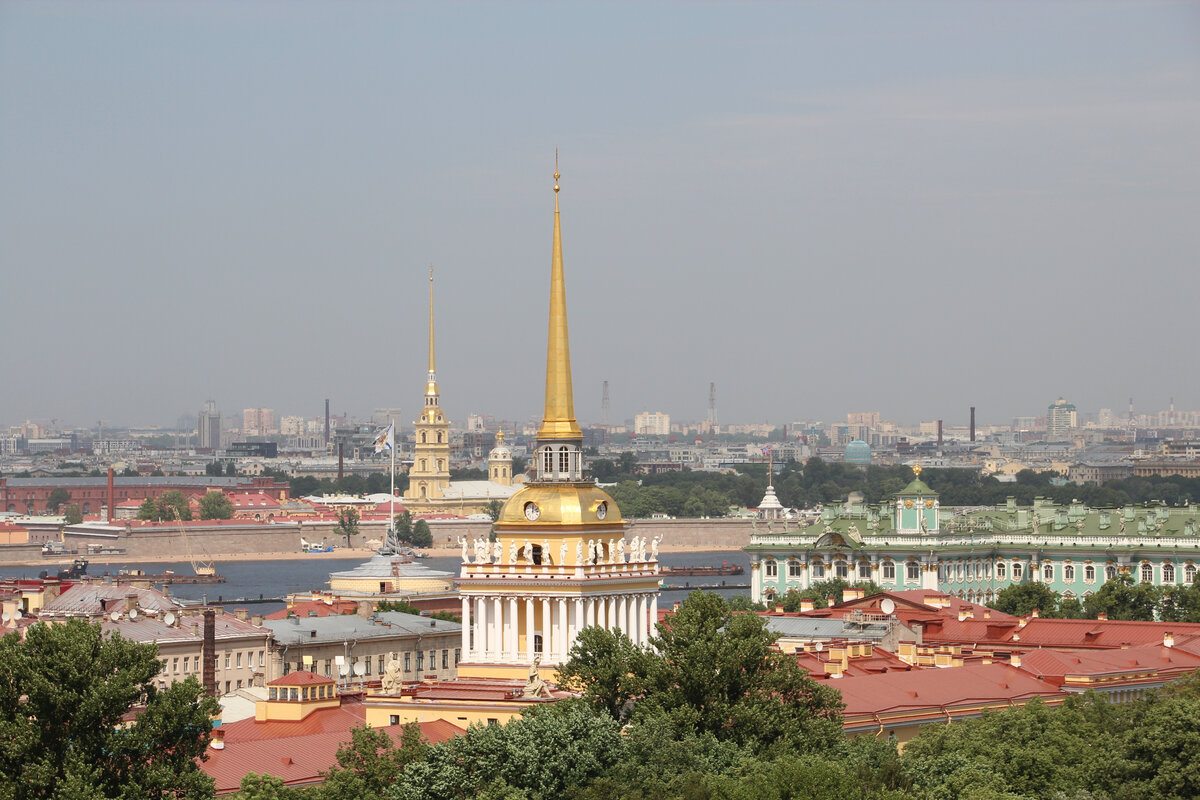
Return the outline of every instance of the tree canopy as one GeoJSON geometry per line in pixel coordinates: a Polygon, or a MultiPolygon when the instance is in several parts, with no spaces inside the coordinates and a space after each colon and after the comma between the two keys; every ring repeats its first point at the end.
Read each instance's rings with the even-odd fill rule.
{"type": "Polygon", "coordinates": [[[231,500],[222,491],[208,491],[201,499],[199,505],[201,519],[231,519],[234,513],[234,508],[231,500]]]}
{"type": "Polygon", "coordinates": [[[170,521],[175,519],[175,514],[178,513],[180,519],[185,521],[192,520],[192,515],[189,500],[180,490],[170,490],[154,498],[147,498],[139,508],[138,518],[144,520],[170,521]]]}
{"type": "Polygon", "coordinates": [[[104,636],[99,627],[76,619],[55,625],[37,624],[26,628],[24,640],[16,633],[0,638],[0,796],[10,800],[32,800],[36,798],[207,798],[213,795],[213,782],[198,769],[195,761],[207,745],[212,716],[219,710],[216,701],[206,696],[194,676],[160,691],[153,682],[161,668],[155,645],[130,642],[118,636],[104,636]],[[130,726],[122,725],[123,714],[144,701],[144,707],[130,726]]]}

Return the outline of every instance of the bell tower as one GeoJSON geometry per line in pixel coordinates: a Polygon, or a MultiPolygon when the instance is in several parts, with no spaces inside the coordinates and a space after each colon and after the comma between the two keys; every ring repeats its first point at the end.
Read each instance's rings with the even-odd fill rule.
{"type": "Polygon", "coordinates": [[[404,496],[405,503],[417,509],[421,508],[421,502],[441,499],[450,480],[449,467],[450,452],[449,437],[449,423],[440,407],[440,395],[436,376],[433,289],[434,274],[431,266],[429,273],[429,317],[427,382],[420,416],[414,423],[414,461],[409,473],[409,487],[404,496]]]}

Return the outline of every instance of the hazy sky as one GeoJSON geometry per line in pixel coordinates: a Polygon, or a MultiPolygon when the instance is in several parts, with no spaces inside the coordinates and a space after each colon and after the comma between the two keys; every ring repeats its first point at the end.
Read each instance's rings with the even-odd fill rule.
{"type": "Polygon", "coordinates": [[[425,368],[427,266],[437,267],[438,364],[445,409],[456,422],[477,411],[517,420],[541,413],[556,146],[560,149],[564,243],[577,416],[598,420],[602,380],[609,380],[614,422],[646,409],[702,420],[714,380],[721,422],[831,419],[850,410],[875,410],[905,422],[937,418],[962,425],[972,404],[984,423],[1041,413],[1060,394],[1087,410],[1108,407],[1200,408],[1197,344],[1200,320],[1200,4],[1036,2],[726,4],[0,3],[0,423],[57,418],[83,423],[171,423],[212,397],[230,417],[249,405],[316,416],[329,396],[335,412],[368,413],[376,406],[418,407],[425,368]]]}

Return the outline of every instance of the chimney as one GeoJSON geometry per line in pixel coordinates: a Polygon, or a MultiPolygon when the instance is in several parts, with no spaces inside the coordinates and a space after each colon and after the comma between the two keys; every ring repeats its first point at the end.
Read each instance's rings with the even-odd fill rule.
{"type": "Polygon", "coordinates": [[[976,442],[976,425],[975,408],[973,405],[970,409],[970,442],[976,442]]]}
{"type": "Polygon", "coordinates": [[[223,750],[225,746],[224,739],[224,730],[220,727],[215,727],[212,731],[210,743],[210,747],[215,750],[223,750]]]}
{"type": "Polygon", "coordinates": [[[1038,608],[1034,608],[1031,612],[1031,618],[1035,619],[1039,618],[1039,610],[1038,608]]]}
{"type": "Polygon", "coordinates": [[[338,445],[338,480],[341,481],[344,476],[344,462],[343,443],[339,442],[338,445]]]}
{"type": "Polygon", "coordinates": [[[984,619],[990,619],[991,617],[991,609],[986,607],[985,606],[984,613],[984,619]]]}
{"type": "Polygon", "coordinates": [[[845,587],[842,592],[842,603],[860,599],[864,596],[864,590],[856,587],[845,587]]]}
{"type": "Polygon", "coordinates": [[[813,612],[815,605],[813,599],[802,599],[800,602],[800,613],[813,612]]]}
{"type": "Polygon", "coordinates": [[[1172,648],[1174,644],[1174,640],[1173,633],[1168,631],[1169,632],[1165,632],[1163,640],[1163,646],[1168,648],[1172,648]]]}
{"type": "Polygon", "coordinates": [[[1019,668],[1021,665],[1021,654],[1014,652],[1010,654],[1010,666],[1017,667],[1019,668]]]}
{"type": "Polygon", "coordinates": [[[136,592],[126,593],[124,600],[124,612],[127,613],[137,607],[138,595],[136,592]]]}
{"type": "Polygon", "coordinates": [[[204,622],[202,654],[203,658],[202,673],[203,684],[207,694],[213,697],[218,696],[217,683],[215,675],[216,661],[215,634],[215,610],[211,608],[205,608],[202,613],[204,622]]]}
{"type": "Polygon", "coordinates": [[[943,420],[938,418],[937,423],[937,444],[940,449],[943,445],[943,420]]]}
{"type": "Polygon", "coordinates": [[[959,622],[964,622],[967,618],[967,613],[965,609],[960,608],[957,617],[959,622]]]}
{"type": "Polygon", "coordinates": [[[106,500],[107,506],[106,513],[107,521],[111,523],[114,518],[115,497],[114,478],[114,469],[110,466],[107,471],[107,489],[106,500]]]}
{"type": "Polygon", "coordinates": [[[368,601],[359,601],[356,606],[356,615],[363,618],[368,618],[372,616],[373,612],[372,604],[368,601]]]}
{"type": "Polygon", "coordinates": [[[1108,617],[1107,612],[1098,612],[1097,617],[1097,621],[1107,621],[1108,617]]]}
{"type": "Polygon", "coordinates": [[[263,616],[260,614],[255,614],[251,616],[251,624],[257,627],[261,627],[263,624],[263,616]]]}
{"type": "Polygon", "coordinates": [[[784,606],[778,603],[775,607],[775,613],[779,614],[783,614],[785,611],[784,606]]]}
{"type": "Polygon", "coordinates": [[[237,620],[241,621],[249,621],[250,616],[248,610],[243,608],[235,609],[234,615],[237,620]]]}

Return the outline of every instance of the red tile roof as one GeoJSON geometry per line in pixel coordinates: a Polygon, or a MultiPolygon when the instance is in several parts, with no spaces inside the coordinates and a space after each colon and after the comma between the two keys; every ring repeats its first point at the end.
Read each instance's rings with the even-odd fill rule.
{"type": "Polygon", "coordinates": [[[310,671],[295,671],[267,683],[268,686],[300,686],[324,684],[329,684],[334,682],[333,678],[319,675],[310,671]]]}
{"type": "Polygon", "coordinates": [[[355,613],[357,609],[356,601],[335,600],[331,604],[321,600],[312,600],[296,604],[289,609],[283,609],[266,616],[263,618],[271,620],[287,619],[290,612],[301,618],[313,616],[312,612],[316,612],[315,616],[321,617],[346,615],[355,613]]]}
{"type": "MultiPolygon", "coordinates": [[[[200,764],[201,769],[215,780],[217,794],[228,794],[238,790],[241,780],[251,772],[268,774],[281,778],[286,785],[294,786],[322,782],[321,774],[335,765],[337,750],[350,740],[349,728],[278,737],[242,740],[231,737],[233,724],[226,729],[223,749],[207,748],[207,760],[200,764]]],[[[440,742],[461,734],[464,730],[444,721],[420,723],[422,737],[430,743],[440,742]]],[[[381,727],[398,745],[402,732],[402,726],[381,727]]],[[[294,726],[299,723],[272,723],[259,726],[287,725],[294,726]]]]}
{"type": "Polygon", "coordinates": [[[1112,679],[1107,685],[1150,682],[1155,683],[1174,679],[1200,668],[1200,655],[1158,644],[1124,649],[1066,651],[1039,649],[1021,656],[1021,669],[1056,685],[1062,685],[1068,676],[1097,678],[1106,677],[1112,679]]]}
{"type": "Polygon", "coordinates": [[[1012,629],[1007,637],[1013,644],[1023,647],[1095,648],[1103,649],[1154,644],[1161,644],[1166,633],[1173,633],[1176,639],[1190,640],[1200,636],[1200,623],[1053,619],[1035,618],[1029,620],[1024,627],[1012,629]]]}

